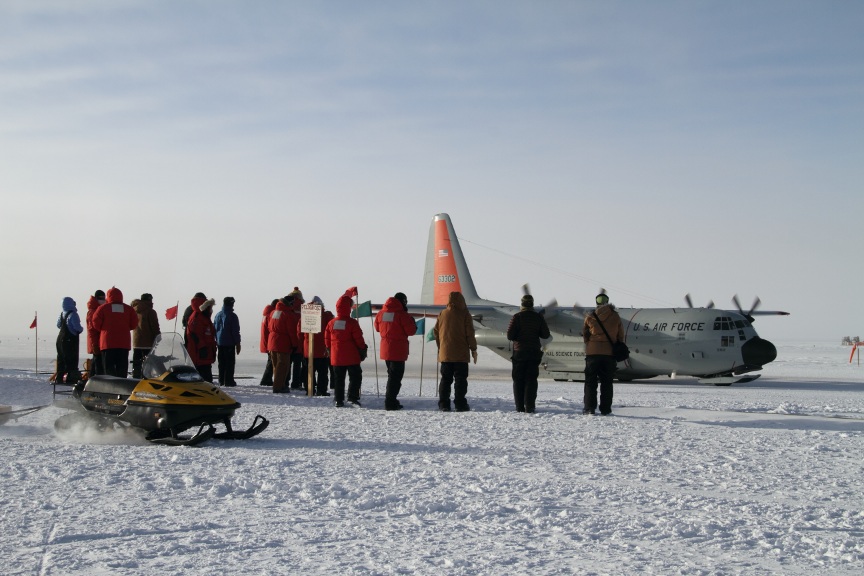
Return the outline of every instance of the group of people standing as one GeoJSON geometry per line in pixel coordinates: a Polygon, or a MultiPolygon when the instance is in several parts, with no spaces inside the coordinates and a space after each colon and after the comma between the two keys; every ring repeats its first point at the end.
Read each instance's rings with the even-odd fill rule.
{"type": "MultiPolygon", "coordinates": [[[[131,332],[139,326],[139,316],[131,306],[124,304],[122,292],[113,286],[107,293],[99,289],[90,298],[87,305],[86,323],[87,335],[87,351],[91,356],[89,370],[90,374],[105,374],[124,377],[128,374],[129,352],[132,342],[131,332]]],[[[54,381],[74,385],[78,384],[81,378],[81,374],[78,369],[79,361],[79,338],[84,329],[78,315],[76,302],[70,297],[64,297],[62,305],[62,311],[57,320],[59,331],[57,339],[57,361],[54,381]]]]}
{"type": "Polygon", "coordinates": [[[205,381],[214,382],[212,366],[217,362],[218,374],[218,385],[230,387],[236,386],[235,374],[236,358],[242,349],[239,319],[234,310],[235,299],[230,296],[224,297],[222,309],[212,318],[216,300],[208,297],[202,292],[197,292],[184,312],[182,323],[184,329],[186,348],[196,369],[205,381]]]}
{"type": "MultiPolygon", "coordinates": [[[[268,355],[261,386],[271,386],[274,393],[289,393],[291,389],[304,389],[310,360],[313,368],[313,394],[329,397],[328,385],[334,390],[334,406],[361,405],[362,363],[369,353],[360,323],[351,315],[357,288],[350,288],[336,301],[336,314],[326,310],[319,296],[311,301],[322,308],[321,332],[309,333],[301,331],[301,306],[306,302],[298,288],[265,306],[261,324],[260,351],[268,355]]],[[[153,307],[152,295],[146,292],[126,306],[120,289],[113,287],[106,293],[98,289],[88,301],[86,323],[90,373],[127,377],[130,348],[133,352],[132,377],[143,378],[143,361],[160,333],[158,316],[153,307]]],[[[234,310],[235,298],[224,297],[222,310],[211,320],[215,300],[198,291],[183,315],[186,349],[203,380],[214,382],[212,365],[218,361],[218,383],[222,386],[235,386],[236,355],[241,351],[240,323],[234,310]]],[[[441,376],[438,391],[438,408],[442,411],[468,411],[467,382],[470,359],[477,363],[477,344],[471,315],[461,292],[452,292],[432,331],[437,345],[441,376]]],[[[597,309],[585,317],[582,335],[586,346],[584,413],[611,413],[615,365],[609,333],[623,341],[623,329],[620,318],[604,292],[596,297],[597,309]]],[[[521,298],[520,311],[511,318],[506,337],[513,342],[512,369],[514,403],[518,412],[535,412],[539,370],[543,355],[542,340],[551,337],[545,317],[534,309],[533,297],[528,293],[521,298]]],[[[403,409],[398,399],[409,351],[409,337],[418,333],[404,293],[398,292],[386,301],[372,323],[381,338],[380,357],[387,366],[385,410],[403,409]]],[[[78,367],[79,336],[83,331],[74,298],[64,297],[58,322],[56,381],[75,385],[80,379],[78,367]]]]}
{"type": "MultiPolygon", "coordinates": [[[[132,350],[132,378],[143,378],[143,363],[161,332],[158,315],[154,309],[152,295],[146,292],[128,305],[123,302],[123,294],[119,288],[113,287],[106,292],[97,289],[87,302],[86,324],[82,327],[74,299],[65,296],[57,323],[59,331],[57,339],[57,368],[54,376],[55,382],[75,385],[80,382],[79,359],[79,338],[86,325],[87,354],[91,356],[85,366],[90,375],[106,375],[126,378],[129,374],[129,355],[132,350]]],[[[183,318],[187,352],[204,380],[213,382],[212,365],[219,355],[219,384],[225,386],[234,386],[235,355],[240,353],[240,334],[239,321],[233,310],[234,298],[225,297],[223,308],[216,316],[215,323],[210,320],[214,300],[208,299],[201,293],[197,293],[183,318]]]]}

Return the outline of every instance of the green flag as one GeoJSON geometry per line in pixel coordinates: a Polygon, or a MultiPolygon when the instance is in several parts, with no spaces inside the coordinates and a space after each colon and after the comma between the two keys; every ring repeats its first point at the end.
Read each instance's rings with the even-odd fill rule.
{"type": "Polygon", "coordinates": [[[426,336],[426,340],[427,342],[435,340],[434,332],[434,328],[432,329],[430,329],[426,336]]]}
{"type": "Polygon", "coordinates": [[[365,301],[367,302],[359,303],[352,311],[351,316],[354,318],[372,317],[371,301],[365,301]]]}

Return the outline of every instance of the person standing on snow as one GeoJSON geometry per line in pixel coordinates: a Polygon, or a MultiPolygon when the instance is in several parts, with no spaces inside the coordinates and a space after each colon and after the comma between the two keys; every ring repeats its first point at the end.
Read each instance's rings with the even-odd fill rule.
{"type": "Polygon", "coordinates": [[[527,294],[522,297],[520,311],[511,318],[507,332],[507,339],[513,342],[512,369],[513,388],[516,411],[534,413],[538,387],[539,366],[543,356],[540,339],[550,338],[550,332],[544,316],[535,311],[533,296],[527,294]]]}
{"type": "Polygon", "coordinates": [[[157,313],[153,308],[152,295],[148,293],[143,293],[140,299],[133,300],[131,304],[138,316],[138,325],[134,330],[132,336],[133,349],[132,368],[132,378],[143,378],[143,364],[144,360],[152,348],[156,338],[161,333],[157,313]]]}
{"type": "Polygon", "coordinates": [[[303,333],[301,326],[298,322],[298,337],[302,344],[302,350],[304,361],[302,371],[304,375],[308,374],[309,350],[310,337],[314,338],[314,356],[312,360],[313,364],[314,396],[329,396],[328,387],[329,379],[330,363],[324,339],[324,331],[329,323],[334,317],[333,313],[325,309],[323,302],[318,296],[314,296],[311,303],[322,307],[321,321],[322,331],[314,334],[303,333]]]}
{"type": "Polygon", "coordinates": [[[99,341],[100,337],[100,331],[93,326],[93,317],[98,307],[105,303],[105,292],[101,290],[96,290],[93,296],[90,297],[87,304],[86,322],[87,336],[87,353],[91,355],[89,372],[89,376],[105,374],[101,354],[99,341]]]}
{"type": "Polygon", "coordinates": [[[470,407],[466,399],[469,356],[477,363],[477,346],[472,318],[462,294],[455,291],[450,293],[447,306],[439,315],[433,333],[439,349],[438,358],[441,364],[441,378],[439,386],[439,411],[451,411],[450,399],[451,383],[454,388],[454,403],[456,411],[469,411],[470,407]]]}
{"type": "Polygon", "coordinates": [[[189,318],[186,333],[186,344],[190,357],[196,369],[203,379],[208,382],[213,382],[212,364],[215,363],[217,348],[214,325],[210,318],[215,300],[196,297],[191,300],[192,313],[189,318]]]}
{"type": "Polygon", "coordinates": [[[268,327],[270,316],[276,306],[278,299],[274,299],[271,303],[265,307],[262,313],[262,318],[260,332],[259,351],[267,355],[267,359],[264,372],[260,384],[262,386],[273,386],[273,363],[268,349],[269,327],[268,327]]]}
{"type": "Polygon", "coordinates": [[[599,408],[602,415],[611,415],[613,395],[613,379],[617,364],[613,355],[612,344],[604,332],[603,328],[616,341],[624,341],[623,326],[614,305],[609,304],[608,294],[602,293],[595,297],[597,306],[594,313],[585,316],[582,335],[585,343],[586,362],[585,369],[584,400],[583,414],[593,415],[598,406],[598,379],[600,384],[600,397],[599,408]]]}
{"type": "Polygon", "coordinates": [[[268,323],[268,348],[273,368],[273,393],[290,393],[289,378],[289,372],[291,364],[290,357],[292,350],[298,346],[296,334],[297,328],[292,318],[293,310],[293,297],[289,295],[277,301],[274,309],[270,315],[268,323]]]}
{"type": "Polygon", "coordinates": [[[405,369],[405,363],[409,354],[409,337],[416,334],[417,328],[414,320],[407,312],[407,295],[398,291],[393,297],[389,297],[374,319],[374,328],[381,334],[381,341],[380,358],[385,361],[388,375],[385,398],[385,411],[399,410],[403,408],[398,398],[405,369]]]}
{"type": "MultiPolygon", "coordinates": [[[[306,388],[305,381],[305,376],[303,371],[304,361],[302,351],[300,348],[300,338],[297,337],[289,358],[290,364],[289,372],[290,384],[291,389],[303,390],[306,388]]],[[[300,333],[301,307],[305,301],[299,288],[295,286],[293,291],[289,295],[292,299],[292,303],[290,313],[288,317],[293,329],[296,333],[300,333]]]]}
{"type": "MultiPolygon", "coordinates": [[[[191,316],[194,311],[193,307],[190,302],[190,305],[186,308],[182,317],[182,323],[184,338],[188,328],[188,323],[191,316]]],[[[201,298],[203,303],[207,299],[206,295],[202,292],[196,292],[192,299],[201,298]]]]}
{"type": "Polygon", "coordinates": [[[349,380],[347,399],[349,403],[360,406],[360,396],[362,380],[362,373],[361,362],[367,358],[368,350],[359,322],[351,316],[353,301],[350,289],[338,299],[336,305],[336,317],[329,322],[324,333],[325,345],[329,352],[330,362],[334,369],[334,403],[336,407],[344,407],[346,373],[349,380]]]}
{"type": "Polygon", "coordinates": [[[56,341],[57,360],[56,362],[55,383],[63,383],[74,386],[80,379],[80,374],[78,370],[79,350],[79,335],[84,331],[77,311],[76,302],[70,297],[65,297],[62,302],[62,309],[57,321],[57,326],[60,330],[56,341]]]}
{"type": "Polygon", "coordinates": [[[236,357],[241,351],[241,341],[239,320],[234,310],[235,299],[229,296],[224,298],[222,310],[216,314],[214,324],[216,332],[219,385],[231,387],[236,386],[235,375],[236,357]]]}
{"type": "Polygon", "coordinates": [[[138,326],[138,315],[134,309],[123,302],[123,294],[119,289],[113,287],[107,291],[107,301],[96,310],[93,319],[93,325],[100,333],[100,340],[99,345],[102,355],[103,364],[106,374],[123,378],[128,377],[129,353],[131,346],[131,331],[138,326]]]}

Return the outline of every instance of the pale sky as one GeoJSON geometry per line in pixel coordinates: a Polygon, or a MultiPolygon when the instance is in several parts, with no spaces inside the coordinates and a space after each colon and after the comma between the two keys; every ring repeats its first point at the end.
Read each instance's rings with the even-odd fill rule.
{"type": "Polygon", "coordinates": [[[765,309],[790,311],[787,318],[759,318],[756,327],[766,339],[834,340],[864,333],[862,305],[864,126],[864,3],[847,1],[473,2],[67,1],[0,0],[0,291],[0,334],[27,337],[34,310],[51,336],[63,296],[73,296],[83,312],[89,294],[116,285],[129,300],[152,292],[157,310],[188,301],[199,290],[218,299],[234,295],[245,336],[255,341],[263,305],[299,286],[308,299],[319,294],[330,309],[344,289],[357,284],[361,298],[380,302],[398,290],[419,301],[429,223],[437,212],[450,213],[481,297],[518,303],[522,283],[529,282],[537,300],[589,304],[602,285],[620,306],[679,306],[688,291],[698,305],[711,300],[727,308],[736,292],[746,306],[758,295],[765,309]]]}

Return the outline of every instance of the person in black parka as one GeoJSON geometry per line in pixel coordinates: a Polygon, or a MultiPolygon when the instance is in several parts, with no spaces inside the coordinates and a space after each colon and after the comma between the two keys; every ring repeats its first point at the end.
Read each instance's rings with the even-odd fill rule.
{"type": "Polygon", "coordinates": [[[514,398],[517,412],[534,413],[538,386],[539,366],[543,356],[540,339],[550,338],[550,332],[544,317],[533,309],[534,302],[533,297],[529,294],[522,297],[520,311],[512,317],[507,330],[507,339],[513,342],[512,371],[514,398]]]}

